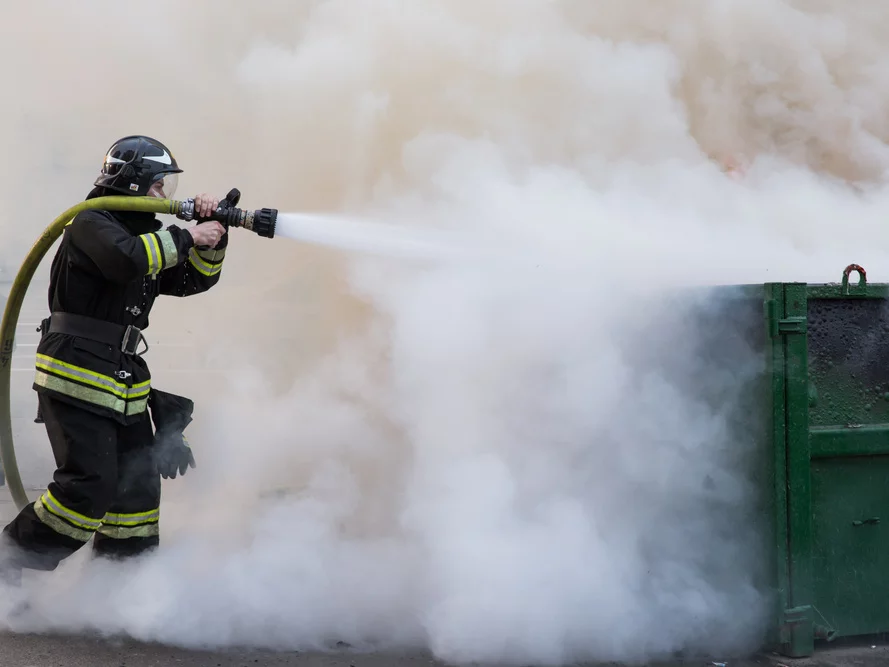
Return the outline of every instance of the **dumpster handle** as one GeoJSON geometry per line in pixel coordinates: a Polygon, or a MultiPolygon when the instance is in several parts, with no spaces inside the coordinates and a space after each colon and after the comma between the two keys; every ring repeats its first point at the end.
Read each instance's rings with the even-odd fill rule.
{"type": "Polygon", "coordinates": [[[851,523],[854,527],[858,527],[864,525],[875,525],[880,523],[880,517],[873,517],[868,519],[860,520],[855,520],[851,523]]]}
{"type": "Polygon", "coordinates": [[[857,271],[859,274],[858,288],[862,289],[866,288],[866,272],[864,268],[857,264],[850,264],[843,270],[842,287],[844,293],[848,294],[849,290],[849,276],[852,271],[857,271]]]}
{"type": "Polygon", "coordinates": [[[813,605],[812,609],[821,619],[825,623],[823,625],[813,621],[813,625],[814,634],[816,638],[823,639],[829,642],[833,642],[836,636],[836,629],[831,625],[820,611],[813,605]]]}

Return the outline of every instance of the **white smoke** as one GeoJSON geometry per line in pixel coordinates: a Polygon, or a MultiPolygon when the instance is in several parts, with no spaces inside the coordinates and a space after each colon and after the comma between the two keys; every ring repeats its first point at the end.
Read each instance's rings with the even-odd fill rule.
{"type": "MultiPolygon", "coordinates": [[[[597,3],[532,0],[365,2],[332,0],[287,7],[282,3],[153,3],[169,20],[146,23],[138,10],[100,2],[75,10],[59,2],[22,3],[0,30],[3,71],[19,83],[17,102],[1,132],[27,164],[5,162],[0,188],[7,202],[40,193],[39,214],[50,217],[87,191],[103,150],[119,134],[148,131],[169,143],[187,171],[181,187],[191,190],[242,188],[246,207],[345,213],[473,240],[475,258],[429,263],[367,256],[234,232],[222,282],[212,293],[180,302],[159,302],[152,320],[155,338],[193,346],[180,356],[161,347],[150,356],[159,387],[188,394],[198,402],[197,422],[189,429],[200,468],[165,486],[163,551],[141,564],[113,568],[74,561],[34,586],[38,614],[30,629],[98,630],[190,646],[244,644],[300,649],[335,645],[428,648],[445,660],[556,664],[586,659],[645,660],[681,651],[738,653],[756,648],[768,621],[768,524],[757,486],[764,443],[744,391],[763,369],[757,303],[749,313],[734,291],[700,288],[781,280],[835,281],[848,263],[861,262],[879,281],[889,236],[885,228],[889,77],[882,73],[889,9],[824,0],[816,6],[746,1],[597,3]],[[61,59],[46,49],[70,29],[76,13],[79,35],[61,59]],[[731,158],[744,165],[737,180],[720,167],[731,158]],[[64,162],[57,174],[46,173],[51,154],[64,162]]],[[[38,230],[7,226],[15,257],[38,230]]]]}

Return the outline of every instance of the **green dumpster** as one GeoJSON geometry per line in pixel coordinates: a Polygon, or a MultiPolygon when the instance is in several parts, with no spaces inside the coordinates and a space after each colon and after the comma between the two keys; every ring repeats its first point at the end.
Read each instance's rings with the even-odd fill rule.
{"type": "Polygon", "coordinates": [[[758,462],[769,520],[772,589],[775,593],[775,615],[768,647],[793,658],[811,655],[820,641],[889,632],[889,453],[889,284],[868,284],[864,268],[851,264],[841,275],[841,282],[828,284],[774,283],[736,288],[736,298],[722,299],[721,310],[734,309],[738,329],[767,360],[743,411],[751,418],[745,432],[760,435],[769,454],[758,462]]]}

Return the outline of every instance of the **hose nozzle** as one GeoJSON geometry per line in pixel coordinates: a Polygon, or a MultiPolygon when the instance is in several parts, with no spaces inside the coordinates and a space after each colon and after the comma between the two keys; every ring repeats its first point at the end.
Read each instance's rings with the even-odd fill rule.
{"type": "Polygon", "coordinates": [[[240,190],[232,189],[220,203],[218,208],[208,217],[195,216],[195,207],[193,198],[182,202],[177,217],[186,221],[195,220],[199,222],[203,222],[212,220],[220,222],[227,230],[231,227],[240,227],[246,229],[266,238],[274,238],[278,210],[266,208],[253,211],[243,210],[235,207],[240,198],[240,190]]]}

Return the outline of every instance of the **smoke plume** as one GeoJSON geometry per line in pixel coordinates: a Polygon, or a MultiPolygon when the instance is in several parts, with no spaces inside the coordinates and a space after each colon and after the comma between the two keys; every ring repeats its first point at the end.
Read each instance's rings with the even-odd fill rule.
{"type": "Polygon", "coordinates": [[[0,70],[7,85],[0,190],[7,205],[0,258],[12,272],[34,238],[54,216],[86,195],[110,142],[128,133],[146,133],[167,142],[185,170],[177,197],[241,188],[243,206],[378,220],[413,231],[454,235],[479,253],[468,259],[414,260],[301,242],[298,216],[272,241],[234,230],[220,286],[191,300],[159,300],[152,317],[150,362],[157,387],[192,397],[198,406],[190,434],[199,468],[165,485],[161,552],[139,563],[110,567],[76,558],[30,585],[39,610],[29,629],[109,632],[189,646],[251,645],[304,650],[348,642],[356,646],[426,648],[444,660],[552,664],[583,660],[642,660],[686,653],[738,653],[756,649],[768,624],[769,527],[760,488],[765,441],[746,393],[764,370],[757,310],[730,286],[783,280],[836,281],[849,262],[862,263],[877,282],[886,263],[889,69],[884,73],[889,6],[843,2],[454,0],[273,2],[68,3],[43,0],[13,5],[0,25],[0,70]]]}

